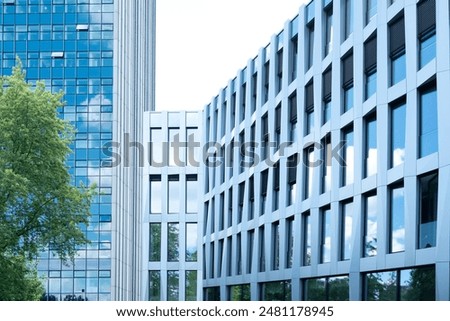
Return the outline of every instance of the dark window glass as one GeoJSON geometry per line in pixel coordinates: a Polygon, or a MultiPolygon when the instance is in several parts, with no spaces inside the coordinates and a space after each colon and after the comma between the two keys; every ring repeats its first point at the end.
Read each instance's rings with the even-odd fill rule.
{"type": "Polygon", "coordinates": [[[438,201],[438,173],[434,171],[434,173],[423,176],[419,178],[419,248],[427,248],[436,246],[437,211],[438,201]]]}

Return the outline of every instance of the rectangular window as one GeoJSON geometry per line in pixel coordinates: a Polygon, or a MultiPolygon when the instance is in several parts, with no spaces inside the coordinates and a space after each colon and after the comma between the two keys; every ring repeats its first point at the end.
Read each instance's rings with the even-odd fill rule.
{"type": "Polygon", "coordinates": [[[271,263],[272,270],[278,270],[280,265],[279,263],[280,257],[280,233],[279,229],[280,227],[279,222],[274,222],[276,223],[272,223],[272,243],[271,241],[272,247],[272,265],[271,263]]]}
{"type": "Polygon", "coordinates": [[[150,178],[150,213],[153,214],[160,214],[162,211],[162,193],[161,176],[159,175],[151,175],[150,178]]]}
{"type": "Polygon", "coordinates": [[[228,192],[228,227],[231,227],[233,223],[233,199],[234,201],[233,194],[233,190],[231,187],[228,192]]]}
{"type": "Polygon", "coordinates": [[[241,233],[238,233],[236,236],[236,275],[242,275],[242,246],[241,233]]]}
{"type": "Polygon", "coordinates": [[[367,24],[376,16],[377,12],[377,0],[366,0],[366,24],[367,24]]]}
{"type": "Polygon", "coordinates": [[[302,265],[305,266],[310,266],[311,264],[311,246],[312,242],[311,227],[311,219],[310,214],[311,213],[307,212],[302,215],[303,221],[303,232],[302,253],[302,265]]]}
{"type": "Polygon", "coordinates": [[[186,161],[189,166],[195,166],[196,163],[200,161],[200,145],[198,144],[200,141],[198,128],[186,128],[186,136],[188,145],[186,151],[186,161]]]}
{"type": "Polygon", "coordinates": [[[188,262],[196,262],[197,260],[197,239],[198,241],[197,232],[197,223],[187,223],[186,226],[186,241],[185,260],[188,262]]]}
{"type": "Polygon", "coordinates": [[[251,176],[249,179],[249,192],[248,215],[248,220],[252,220],[254,217],[255,198],[255,191],[254,180],[254,176],[251,176]]]}
{"type": "Polygon", "coordinates": [[[321,243],[321,258],[320,263],[327,263],[331,261],[331,232],[332,234],[331,227],[331,210],[329,207],[321,209],[321,229],[320,233],[321,243]]]}
{"type": "Polygon", "coordinates": [[[270,61],[269,61],[264,64],[264,95],[263,93],[264,100],[263,104],[268,101],[269,95],[270,77],[270,61]]]}
{"type": "Polygon", "coordinates": [[[296,36],[291,39],[290,48],[290,75],[290,82],[291,82],[297,78],[297,67],[298,61],[297,63],[298,57],[298,37],[296,36]]]}
{"type": "Polygon", "coordinates": [[[332,3],[325,11],[325,33],[324,37],[325,41],[324,48],[324,57],[325,57],[331,52],[333,44],[333,16],[332,3]]]}
{"type": "Polygon", "coordinates": [[[222,269],[224,254],[224,239],[220,239],[218,245],[219,254],[218,257],[218,262],[217,269],[218,267],[217,277],[222,277],[222,269]]]}
{"type": "Polygon", "coordinates": [[[260,301],[291,301],[291,281],[277,281],[275,282],[260,283],[260,301]]]}
{"type": "Polygon", "coordinates": [[[437,213],[438,201],[438,175],[437,171],[432,173],[419,177],[419,235],[419,249],[427,248],[436,246],[437,213]]]}
{"type": "Polygon", "coordinates": [[[149,301],[161,301],[161,278],[160,271],[149,271],[149,301]]]}
{"type": "Polygon", "coordinates": [[[220,200],[219,217],[219,231],[223,230],[224,228],[225,204],[225,193],[221,193],[220,196],[220,200]]]}
{"type": "Polygon", "coordinates": [[[403,184],[390,187],[390,200],[389,241],[389,247],[390,253],[400,252],[405,250],[405,208],[404,189],[403,184]]]}
{"type": "Polygon", "coordinates": [[[241,122],[245,119],[246,105],[246,97],[247,87],[245,82],[241,87],[241,101],[240,118],[240,122],[241,122]]]}
{"type": "Polygon", "coordinates": [[[256,142],[256,128],[255,123],[251,126],[250,131],[250,136],[249,155],[248,153],[249,161],[249,166],[251,166],[255,165],[256,151],[255,152],[256,142]]]}
{"type": "Polygon", "coordinates": [[[323,107],[322,124],[324,124],[328,122],[331,118],[331,110],[332,88],[332,70],[331,68],[329,69],[323,73],[322,77],[322,81],[323,87],[322,86],[323,94],[323,107]]]}
{"type": "Polygon", "coordinates": [[[341,186],[349,185],[354,183],[354,136],[353,127],[343,129],[343,141],[344,145],[342,151],[342,159],[344,163],[342,165],[342,177],[341,182],[342,182],[341,186]]]}
{"type": "Polygon", "coordinates": [[[251,102],[252,104],[251,109],[252,107],[252,113],[256,110],[257,98],[258,93],[257,92],[257,87],[258,89],[257,82],[258,74],[259,73],[255,72],[252,77],[252,98],[251,102]]]}
{"type": "Polygon", "coordinates": [[[321,171],[322,173],[321,192],[324,193],[331,191],[332,173],[332,155],[331,140],[331,136],[329,135],[323,139],[322,142],[322,164],[321,171]]]}
{"type": "Polygon", "coordinates": [[[289,217],[291,218],[286,219],[286,234],[285,232],[286,238],[286,262],[285,267],[288,268],[292,268],[294,252],[294,230],[293,232],[294,226],[294,217],[289,217]]]}
{"type": "Polygon", "coordinates": [[[168,195],[167,199],[168,205],[168,212],[171,214],[179,213],[180,209],[180,187],[179,176],[177,175],[169,175],[168,178],[168,191],[167,195],[168,195]]]}
{"type": "Polygon", "coordinates": [[[210,278],[214,278],[215,276],[215,271],[216,267],[215,260],[216,259],[215,254],[215,246],[214,242],[211,242],[210,245],[210,261],[209,259],[210,265],[210,278]]]}
{"type": "Polygon", "coordinates": [[[423,67],[436,57],[436,0],[421,0],[417,5],[417,21],[419,48],[419,69],[423,67]]]}
{"type": "Polygon", "coordinates": [[[161,128],[151,128],[150,131],[150,162],[151,166],[155,166],[160,165],[160,166],[165,163],[164,156],[164,141],[163,132],[161,128]]]}
{"type": "Polygon", "coordinates": [[[376,87],[377,77],[377,35],[373,35],[369,40],[364,43],[364,61],[365,83],[365,99],[370,98],[376,91],[377,85],[376,87]]]}
{"type": "Polygon", "coordinates": [[[297,133],[298,129],[297,120],[297,96],[295,91],[289,98],[288,102],[289,108],[290,120],[289,141],[292,143],[297,141],[297,133]]]}
{"type": "Polygon", "coordinates": [[[276,145],[275,150],[277,150],[280,148],[281,140],[281,104],[277,106],[275,110],[275,141],[276,145]]]}
{"type": "Polygon", "coordinates": [[[159,223],[150,223],[149,248],[149,261],[151,262],[160,261],[161,259],[161,224],[159,223]]]}
{"type": "Polygon", "coordinates": [[[308,70],[312,67],[314,59],[314,19],[312,22],[307,25],[307,29],[306,31],[307,35],[306,37],[307,41],[306,48],[308,51],[306,57],[306,70],[308,70]]]}
{"type": "Polygon", "coordinates": [[[232,130],[235,128],[236,116],[236,93],[234,92],[231,97],[231,113],[230,126],[230,130],[232,130]]]}
{"type": "Polygon", "coordinates": [[[406,103],[403,101],[398,104],[391,106],[390,111],[390,168],[394,167],[404,163],[405,155],[405,146],[406,124],[406,103]]]}
{"type": "Polygon", "coordinates": [[[338,277],[317,278],[311,279],[306,279],[304,289],[304,301],[349,301],[349,276],[340,276],[338,277]]]}
{"type": "Polygon", "coordinates": [[[261,139],[262,143],[261,150],[261,159],[263,160],[267,159],[269,150],[269,135],[268,118],[267,113],[262,117],[261,130],[261,139]]]}
{"type": "MultiPolygon", "coordinates": [[[[197,193],[198,193],[197,189],[198,189],[197,175],[187,175],[186,178],[186,213],[197,213],[198,209],[198,198],[197,193]]],[[[171,194],[170,197],[172,197],[171,194]]]]}
{"type": "Polygon", "coordinates": [[[280,166],[278,161],[274,166],[273,169],[273,197],[272,201],[273,207],[273,211],[275,211],[279,209],[279,204],[280,184],[280,166]]]}
{"type": "Polygon", "coordinates": [[[263,215],[265,212],[265,208],[267,197],[268,176],[268,169],[267,169],[262,172],[261,173],[261,183],[260,188],[261,194],[260,192],[261,198],[260,196],[261,201],[260,208],[260,215],[263,215]]]}
{"type": "Polygon", "coordinates": [[[376,193],[371,193],[364,196],[364,230],[363,249],[363,253],[364,257],[369,257],[377,255],[378,245],[378,238],[377,207],[377,197],[376,193]]]}
{"type": "Polygon", "coordinates": [[[168,223],[168,236],[167,241],[168,257],[168,261],[171,262],[178,262],[179,260],[179,223],[168,223]]]}
{"type": "Polygon", "coordinates": [[[277,52],[277,93],[279,93],[280,92],[282,88],[283,72],[283,49],[282,49],[277,52]]]}
{"type": "Polygon", "coordinates": [[[377,166],[378,162],[377,159],[378,155],[377,142],[377,127],[376,114],[374,113],[365,118],[365,152],[364,150],[365,156],[364,177],[368,177],[377,174],[377,166]]]}
{"type": "Polygon", "coordinates": [[[229,286],[229,301],[250,301],[251,296],[250,285],[251,284],[241,284],[237,285],[229,286]]]}
{"type": "Polygon", "coordinates": [[[179,299],[179,271],[167,271],[167,300],[170,301],[178,301],[179,299]]]}
{"type": "Polygon", "coordinates": [[[227,237],[227,255],[226,266],[227,276],[231,276],[232,274],[232,267],[233,251],[234,253],[232,246],[232,237],[230,236],[231,237],[227,237]]]}
{"type": "Polygon", "coordinates": [[[197,272],[196,270],[193,270],[189,271],[185,271],[185,301],[197,301],[197,272]]]}
{"type": "Polygon", "coordinates": [[[311,82],[305,86],[305,135],[308,135],[313,132],[314,128],[314,95],[313,82],[311,82]]]}
{"type": "Polygon", "coordinates": [[[342,81],[343,95],[343,111],[344,113],[348,111],[353,108],[354,104],[354,97],[353,93],[354,89],[353,79],[353,53],[346,55],[346,57],[342,59],[342,65],[343,77],[342,81]]]}
{"type": "Polygon", "coordinates": [[[421,158],[436,152],[438,151],[438,113],[436,85],[432,84],[420,90],[419,97],[420,110],[419,137],[419,157],[421,158]]]}
{"type": "Polygon", "coordinates": [[[179,128],[169,128],[169,166],[180,166],[181,162],[180,156],[181,156],[179,152],[180,152],[179,148],[174,147],[179,146],[180,138],[180,132],[179,128]]]}
{"type": "Polygon", "coordinates": [[[354,213],[353,206],[353,202],[346,202],[341,205],[342,214],[341,212],[341,230],[340,228],[341,236],[341,260],[349,260],[351,256],[352,252],[352,242],[351,242],[353,235],[353,219],[354,213]]]}
{"type": "Polygon", "coordinates": [[[354,19],[353,14],[353,0],[344,0],[344,13],[345,11],[344,21],[345,25],[344,26],[344,39],[347,39],[353,32],[353,23],[354,19]]]}
{"type": "Polygon", "coordinates": [[[238,205],[238,224],[242,222],[242,219],[244,207],[244,203],[245,187],[245,182],[243,182],[239,184],[238,190],[239,194],[238,205]]]}
{"type": "Polygon", "coordinates": [[[296,200],[296,192],[297,180],[296,175],[297,177],[297,172],[298,158],[296,153],[288,158],[287,164],[288,168],[287,167],[288,185],[288,202],[288,206],[294,204],[296,200]]]}
{"type": "Polygon", "coordinates": [[[305,200],[309,198],[311,196],[312,192],[313,179],[314,169],[313,165],[314,163],[314,147],[313,145],[304,150],[304,156],[304,196],[303,194],[304,200],[305,200]]]}
{"type": "Polygon", "coordinates": [[[239,152],[239,168],[241,174],[244,170],[245,166],[245,142],[246,144],[245,137],[245,130],[243,130],[239,135],[239,141],[240,145],[239,152]]]}
{"type": "Polygon", "coordinates": [[[253,230],[249,230],[247,236],[247,273],[250,274],[252,273],[253,265],[253,255],[254,247],[255,231],[253,230]]]}
{"type": "Polygon", "coordinates": [[[261,272],[265,272],[266,268],[265,257],[265,243],[264,226],[261,226],[259,229],[259,250],[258,248],[259,254],[259,262],[258,271],[261,272]]]}
{"type": "Polygon", "coordinates": [[[389,25],[390,48],[389,49],[391,66],[391,70],[390,85],[394,85],[406,78],[406,68],[405,45],[405,29],[404,16],[402,16],[389,25]]]}

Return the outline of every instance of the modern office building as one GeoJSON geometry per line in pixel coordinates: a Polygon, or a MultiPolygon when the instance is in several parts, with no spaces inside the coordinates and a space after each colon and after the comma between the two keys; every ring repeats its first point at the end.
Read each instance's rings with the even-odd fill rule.
{"type": "Polygon", "coordinates": [[[89,300],[134,299],[138,293],[139,271],[131,267],[140,256],[135,254],[138,235],[137,225],[141,221],[133,219],[140,213],[140,190],[139,169],[136,165],[135,151],[131,151],[120,163],[113,157],[109,149],[113,141],[123,146],[127,141],[140,141],[142,134],[142,121],[144,110],[153,110],[154,89],[154,30],[155,0],[124,1],[102,0],[3,0],[0,4],[0,19],[1,31],[0,54],[1,59],[0,74],[9,75],[19,56],[26,71],[27,80],[34,82],[38,80],[44,81],[47,89],[54,91],[64,90],[66,106],[61,109],[61,117],[71,122],[77,130],[73,146],[74,153],[67,159],[74,185],[97,183],[99,193],[92,204],[90,225],[84,230],[91,243],[78,249],[74,264],[65,265],[49,251],[43,252],[39,260],[39,274],[44,280],[47,295],[45,299],[60,300],[79,298],[89,300]]]}
{"type": "Polygon", "coordinates": [[[450,111],[447,107],[450,93],[450,10],[449,1],[418,0],[315,0],[301,8],[297,17],[286,23],[284,29],[271,40],[205,108],[203,118],[203,142],[214,142],[214,156],[224,162],[202,167],[204,180],[202,241],[204,262],[202,269],[204,300],[450,300],[450,194],[450,154],[445,142],[449,135],[450,111]]]}
{"type": "Polygon", "coordinates": [[[198,236],[198,232],[201,222],[199,215],[200,210],[198,206],[201,194],[200,157],[200,135],[201,112],[144,112],[144,140],[151,143],[146,145],[148,158],[144,164],[143,198],[142,211],[142,242],[149,246],[143,246],[142,257],[142,295],[139,300],[166,301],[179,300],[194,301],[201,299],[201,276],[200,272],[202,259],[201,250],[201,240],[198,236]]]}

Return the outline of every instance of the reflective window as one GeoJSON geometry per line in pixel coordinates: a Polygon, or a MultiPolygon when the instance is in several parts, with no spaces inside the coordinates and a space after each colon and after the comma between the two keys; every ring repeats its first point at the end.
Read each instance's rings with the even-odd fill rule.
{"type": "Polygon", "coordinates": [[[347,39],[353,31],[353,23],[354,19],[353,14],[353,0],[345,0],[344,5],[345,14],[344,19],[344,24],[345,22],[344,29],[344,39],[347,39]]]}
{"type": "Polygon", "coordinates": [[[395,186],[390,189],[390,213],[389,248],[391,253],[405,251],[405,209],[404,190],[403,186],[395,186]]]}
{"type": "Polygon", "coordinates": [[[353,108],[354,100],[354,92],[353,83],[347,87],[344,88],[344,113],[348,111],[353,108]]]}
{"type": "Polygon", "coordinates": [[[157,214],[161,213],[162,209],[162,193],[161,176],[157,175],[154,175],[150,176],[150,213],[155,214],[157,214]]]}
{"type": "Polygon", "coordinates": [[[236,236],[236,275],[241,275],[242,273],[242,242],[241,233],[238,233],[236,236]]]}
{"type": "Polygon", "coordinates": [[[434,266],[427,266],[413,269],[396,270],[374,273],[367,273],[365,276],[365,300],[370,301],[396,301],[400,300],[405,301],[435,301],[435,290],[436,279],[434,266]]]}
{"type": "Polygon", "coordinates": [[[185,271],[185,301],[197,301],[197,272],[196,270],[193,270],[189,271],[185,271]]]}
{"type": "Polygon", "coordinates": [[[167,271],[167,300],[170,301],[178,301],[179,299],[179,271],[167,271]]]}
{"type": "Polygon", "coordinates": [[[368,177],[377,173],[377,166],[378,162],[377,160],[378,156],[377,141],[377,126],[376,115],[372,115],[365,119],[365,177],[368,177]]]}
{"type": "Polygon", "coordinates": [[[331,208],[324,208],[321,212],[321,229],[320,233],[321,243],[321,258],[320,262],[325,263],[330,262],[331,258],[331,232],[332,234],[331,227],[331,208]]]}
{"type": "Polygon", "coordinates": [[[304,199],[308,199],[311,195],[313,182],[314,168],[315,161],[314,160],[314,146],[311,146],[305,150],[304,155],[304,199]]]}
{"type": "Polygon", "coordinates": [[[419,248],[427,248],[436,246],[436,237],[438,197],[438,172],[419,177],[419,248]]]}
{"type": "Polygon", "coordinates": [[[322,193],[325,193],[330,191],[331,190],[332,174],[332,155],[331,140],[331,136],[327,136],[326,138],[322,140],[322,180],[321,185],[322,185],[321,189],[322,193]]]}
{"type": "Polygon", "coordinates": [[[306,70],[309,70],[312,66],[314,58],[314,21],[307,26],[307,42],[306,47],[308,51],[307,53],[306,60],[306,70]]]}
{"type": "Polygon", "coordinates": [[[250,284],[240,284],[238,285],[233,285],[228,287],[229,289],[229,300],[232,301],[250,301],[251,297],[250,284]]]}
{"type": "Polygon", "coordinates": [[[286,268],[290,268],[292,267],[294,251],[294,230],[293,232],[294,224],[294,219],[293,217],[286,220],[286,234],[285,232],[286,238],[286,265],[285,263],[286,268]]]}
{"type": "Polygon", "coordinates": [[[150,133],[150,162],[151,166],[163,166],[164,162],[164,141],[163,132],[161,128],[151,128],[150,133]]]}
{"type": "Polygon", "coordinates": [[[188,261],[197,261],[197,238],[198,240],[197,233],[197,223],[187,223],[186,226],[186,245],[185,260],[188,261]]]}
{"type": "Polygon", "coordinates": [[[419,46],[419,69],[427,64],[436,57],[436,0],[422,0],[417,3],[417,30],[419,46]]]}
{"type": "Polygon", "coordinates": [[[373,94],[375,94],[377,86],[377,74],[376,69],[374,70],[369,71],[371,72],[366,73],[366,88],[365,97],[366,99],[370,98],[373,94]]]}
{"type": "Polygon", "coordinates": [[[168,236],[167,240],[168,252],[168,261],[176,262],[179,261],[179,224],[177,223],[168,223],[168,236]]]}
{"type": "Polygon", "coordinates": [[[291,301],[291,285],[290,281],[278,281],[276,282],[269,282],[260,284],[260,299],[263,301],[291,301]]]}
{"type": "Polygon", "coordinates": [[[172,214],[179,213],[180,209],[180,187],[179,176],[177,175],[169,175],[168,178],[168,192],[167,194],[168,212],[172,214]]]}
{"type": "Polygon", "coordinates": [[[255,238],[255,231],[253,230],[249,230],[247,236],[247,272],[248,274],[252,273],[253,265],[254,242],[255,238]]]}
{"type": "Polygon", "coordinates": [[[367,24],[374,18],[377,13],[377,0],[366,0],[366,24],[367,24]]]}
{"type": "Polygon", "coordinates": [[[302,215],[303,219],[303,231],[302,252],[302,264],[303,266],[307,266],[311,265],[311,243],[312,239],[311,230],[311,222],[310,213],[308,212],[302,215]]]}
{"type": "Polygon", "coordinates": [[[330,5],[330,6],[325,12],[325,38],[324,57],[325,57],[331,52],[333,44],[333,14],[332,5],[330,5]]]}
{"type": "Polygon", "coordinates": [[[197,175],[187,175],[186,178],[186,213],[197,213],[198,209],[198,188],[197,175]]]}
{"type": "MultiPolygon", "coordinates": [[[[277,68],[276,74],[277,78],[276,77],[277,83],[276,89],[278,94],[280,92],[282,88],[283,72],[283,49],[280,49],[277,53],[277,64],[276,68],[277,68]]],[[[280,40],[282,45],[282,39],[279,39],[279,42],[280,40]]]]}
{"type": "Polygon", "coordinates": [[[290,82],[297,78],[297,67],[298,61],[297,63],[298,57],[298,37],[296,36],[291,39],[290,48],[290,61],[289,68],[290,82]]]}
{"type": "Polygon", "coordinates": [[[159,223],[150,223],[150,232],[149,239],[150,243],[149,246],[149,261],[160,261],[161,259],[161,224],[159,223]]]}
{"type": "Polygon", "coordinates": [[[199,132],[197,128],[186,128],[186,137],[188,145],[186,151],[187,152],[186,159],[187,165],[191,166],[195,166],[201,161],[200,154],[200,144],[199,132]]]}
{"type": "Polygon", "coordinates": [[[391,107],[390,118],[391,125],[390,128],[390,167],[394,167],[404,163],[405,155],[405,145],[406,123],[406,104],[403,102],[398,105],[391,107]]]}
{"type": "Polygon", "coordinates": [[[265,243],[264,226],[261,226],[259,229],[259,248],[258,250],[259,254],[259,258],[258,271],[261,272],[265,272],[266,268],[265,257],[265,243]]]}
{"type": "Polygon", "coordinates": [[[342,209],[341,218],[341,260],[349,260],[351,256],[352,252],[352,247],[353,225],[353,217],[354,215],[353,202],[346,202],[348,203],[343,203],[341,209],[342,209]]]}
{"type": "Polygon", "coordinates": [[[433,29],[432,33],[425,35],[420,39],[419,48],[420,61],[419,66],[421,68],[427,64],[436,57],[436,34],[434,30],[433,29]]]}
{"type": "Polygon", "coordinates": [[[169,128],[169,166],[181,166],[181,161],[182,161],[181,157],[180,148],[180,132],[179,128],[169,128]]]}
{"type": "Polygon", "coordinates": [[[342,160],[344,162],[342,165],[342,186],[347,186],[345,185],[353,184],[354,180],[354,135],[353,128],[348,128],[343,133],[343,144],[344,142],[342,160]]]}
{"type": "Polygon", "coordinates": [[[297,166],[298,158],[296,153],[288,158],[287,164],[288,168],[287,171],[288,191],[288,203],[287,201],[288,206],[294,204],[296,199],[297,183],[297,178],[296,180],[297,172],[297,166]]]}
{"type": "Polygon", "coordinates": [[[365,257],[374,256],[377,254],[378,246],[378,237],[377,208],[377,194],[369,194],[364,197],[364,217],[365,215],[364,224],[363,254],[365,257]]]}
{"type": "Polygon", "coordinates": [[[279,222],[274,222],[276,223],[272,223],[272,243],[271,241],[272,247],[272,270],[278,270],[280,265],[279,263],[280,255],[280,233],[279,229],[280,227],[279,222]]]}
{"type": "Polygon", "coordinates": [[[406,56],[404,52],[401,53],[391,58],[391,84],[394,85],[406,78],[406,56]]]}
{"type": "Polygon", "coordinates": [[[267,102],[269,96],[270,74],[270,61],[269,61],[264,64],[264,83],[263,92],[264,90],[263,99],[264,97],[263,103],[267,102]]]}
{"type": "Polygon", "coordinates": [[[161,280],[160,271],[149,271],[149,301],[161,301],[161,287],[160,289],[161,284],[161,280]]]}
{"type": "Polygon", "coordinates": [[[309,301],[349,301],[349,276],[341,276],[339,277],[320,278],[314,279],[309,279],[305,280],[304,295],[304,300],[309,301]]]}
{"type": "Polygon", "coordinates": [[[419,143],[419,156],[424,157],[438,151],[438,115],[436,86],[424,89],[420,93],[420,120],[419,143]]]}

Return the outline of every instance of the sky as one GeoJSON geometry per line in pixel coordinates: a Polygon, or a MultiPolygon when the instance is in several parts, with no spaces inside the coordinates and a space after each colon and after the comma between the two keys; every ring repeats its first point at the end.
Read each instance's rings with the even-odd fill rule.
{"type": "Polygon", "coordinates": [[[270,41],[272,35],[279,33],[284,27],[284,23],[296,16],[302,4],[309,2],[309,0],[158,0],[157,4],[156,33],[156,110],[200,110],[211,101],[228,82],[236,76],[238,71],[246,66],[249,59],[254,58],[258,53],[260,48],[265,47],[270,41]]]}

